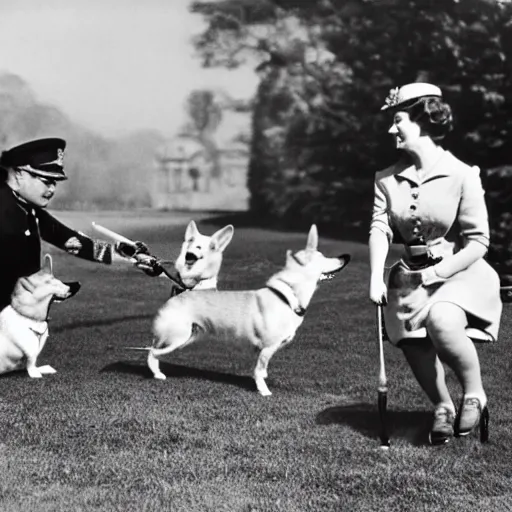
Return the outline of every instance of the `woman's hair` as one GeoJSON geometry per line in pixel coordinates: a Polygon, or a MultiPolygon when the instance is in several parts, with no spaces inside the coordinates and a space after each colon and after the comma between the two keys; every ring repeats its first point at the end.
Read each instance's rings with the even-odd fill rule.
{"type": "Polygon", "coordinates": [[[422,130],[434,140],[441,140],[453,129],[453,116],[450,106],[439,97],[431,96],[426,96],[413,101],[408,105],[407,103],[400,106],[399,110],[407,112],[411,120],[419,124],[422,130]]]}

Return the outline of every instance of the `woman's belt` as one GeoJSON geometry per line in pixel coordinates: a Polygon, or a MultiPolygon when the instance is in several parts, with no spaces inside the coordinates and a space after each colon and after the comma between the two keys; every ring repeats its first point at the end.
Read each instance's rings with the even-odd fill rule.
{"type": "Polygon", "coordinates": [[[405,261],[409,267],[413,270],[420,270],[434,265],[438,263],[443,259],[442,256],[436,257],[433,256],[430,251],[429,246],[425,245],[405,245],[405,261]]]}

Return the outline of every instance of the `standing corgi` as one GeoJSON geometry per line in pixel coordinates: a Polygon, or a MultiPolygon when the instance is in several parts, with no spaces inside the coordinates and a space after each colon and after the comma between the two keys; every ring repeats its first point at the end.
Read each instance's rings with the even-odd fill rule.
{"type": "MultiPolygon", "coordinates": [[[[287,251],[285,267],[270,278],[262,289],[247,291],[224,291],[200,290],[170,298],[159,311],[154,321],[153,329],[155,337],[153,347],[144,347],[149,351],[147,363],[156,379],[166,379],[165,375],[160,371],[158,358],[198,340],[207,339],[211,341],[230,341],[242,346],[253,347],[260,352],[254,372],[255,382],[260,395],[272,395],[265,381],[269,361],[277,350],[292,340],[303,321],[305,313],[319,282],[344,268],[350,260],[350,255],[343,255],[338,258],[327,258],[317,250],[318,242],[317,228],[314,224],[309,231],[306,248],[295,253],[287,251]]],[[[195,262],[194,243],[185,242],[190,261],[195,262]]],[[[197,248],[197,255],[202,251],[197,248]]]]}

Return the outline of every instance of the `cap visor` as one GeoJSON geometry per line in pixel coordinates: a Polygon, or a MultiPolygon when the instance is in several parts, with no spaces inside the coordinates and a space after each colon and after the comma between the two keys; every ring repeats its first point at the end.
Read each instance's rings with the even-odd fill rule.
{"type": "Polygon", "coordinates": [[[61,181],[67,180],[68,178],[65,174],[61,173],[48,172],[37,170],[33,170],[29,171],[26,172],[30,172],[33,175],[56,180],[61,181]]]}

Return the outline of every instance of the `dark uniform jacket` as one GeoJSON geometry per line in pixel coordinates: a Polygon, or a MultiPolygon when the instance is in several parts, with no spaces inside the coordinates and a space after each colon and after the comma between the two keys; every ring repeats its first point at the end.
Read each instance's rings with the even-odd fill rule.
{"type": "Polygon", "coordinates": [[[112,263],[112,248],[110,244],[95,241],[84,235],[64,225],[43,209],[29,205],[18,199],[10,188],[4,183],[0,183],[0,310],[10,304],[12,291],[18,279],[35,273],[41,268],[41,239],[61,249],[65,249],[64,245],[70,238],[75,237],[81,242],[82,248],[77,256],[88,260],[106,263],[112,263]]]}

